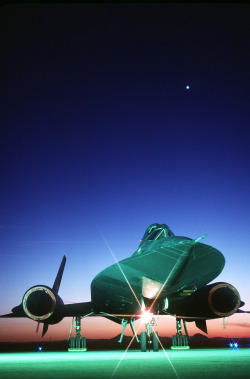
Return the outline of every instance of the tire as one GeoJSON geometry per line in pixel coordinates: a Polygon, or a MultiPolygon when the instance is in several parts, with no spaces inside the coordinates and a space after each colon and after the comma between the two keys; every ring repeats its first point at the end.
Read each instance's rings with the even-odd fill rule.
{"type": "Polygon", "coordinates": [[[175,335],[173,335],[172,338],[172,345],[173,347],[177,346],[177,339],[175,335]]]}
{"type": "Polygon", "coordinates": [[[188,346],[188,339],[186,335],[183,335],[183,346],[188,346]]]}
{"type": "Polygon", "coordinates": [[[73,349],[74,347],[74,338],[70,338],[70,349],[73,349]]]}
{"type": "Polygon", "coordinates": [[[86,338],[84,337],[82,337],[82,348],[86,348],[86,338]]]}
{"type": "Polygon", "coordinates": [[[182,335],[178,335],[177,338],[177,346],[179,346],[179,347],[183,345],[183,341],[182,337],[184,337],[182,335]]]}
{"type": "Polygon", "coordinates": [[[146,352],[147,346],[147,339],[146,332],[141,332],[140,338],[141,352],[146,352]]]}
{"type": "Polygon", "coordinates": [[[158,352],[159,350],[159,343],[158,336],[158,332],[153,332],[153,350],[154,352],[158,352]]]}

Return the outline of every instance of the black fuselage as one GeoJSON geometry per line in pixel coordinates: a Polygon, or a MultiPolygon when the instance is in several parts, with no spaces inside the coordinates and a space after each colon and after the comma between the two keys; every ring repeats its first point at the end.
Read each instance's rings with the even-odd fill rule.
{"type": "Polygon", "coordinates": [[[160,299],[165,297],[178,296],[179,291],[199,289],[210,282],[219,275],[223,268],[225,263],[224,256],[216,249],[208,245],[194,241],[185,237],[180,237],[172,236],[153,241],[146,240],[132,256],[108,267],[99,273],[92,282],[91,287],[92,304],[95,312],[101,312],[109,314],[124,314],[132,315],[137,313],[141,310],[137,300],[142,298],[149,299],[153,302],[156,296],[160,299]]]}

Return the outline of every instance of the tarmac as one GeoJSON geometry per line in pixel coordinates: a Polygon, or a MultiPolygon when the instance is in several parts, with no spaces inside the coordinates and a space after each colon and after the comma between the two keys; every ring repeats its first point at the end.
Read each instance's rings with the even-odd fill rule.
{"type": "Polygon", "coordinates": [[[69,352],[55,352],[37,351],[29,353],[0,353],[0,378],[33,378],[37,379],[52,378],[65,378],[69,379],[78,378],[111,378],[142,378],[147,379],[158,378],[172,378],[176,379],[197,378],[201,379],[230,378],[250,378],[250,348],[229,349],[225,348],[218,349],[163,350],[157,352],[149,352],[143,353],[137,350],[127,351],[105,351],[69,352]]]}

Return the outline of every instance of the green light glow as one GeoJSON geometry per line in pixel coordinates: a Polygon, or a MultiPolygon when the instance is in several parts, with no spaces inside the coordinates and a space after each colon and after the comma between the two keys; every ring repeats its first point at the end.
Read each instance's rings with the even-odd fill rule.
{"type": "MultiPolygon", "coordinates": [[[[157,334],[155,334],[162,349],[164,353],[172,368],[177,378],[178,379],[179,379],[179,376],[176,371],[169,357],[169,356],[163,346],[157,334]]],[[[154,331],[155,333],[154,328],[151,328],[153,329],[153,333],[154,331]]]]}
{"type": "MultiPolygon", "coordinates": [[[[113,378],[135,378],[151,379],[156,377],[169,378],[177,378],[172,367],[166,359],[165,351],[161,350],[158,352],[152,352],[142,353],[139,351],[127,351],[126,355],[121,351],[111,351],[105,352],[97,351],[93,352],[89,351],[85,353],[79,352],[70,353],[66,352],[55,353],[49,352],[40,353],[36,352],[26,354],[22,353],[10,354],[12,353],[2,353],[0,356],[0,377],[8,379],[26,378],[47,379],[53,379],[57,378],[68,379],[68,377],[93,379],[99,377],[103,379],[110,379],[115,369],[116,371],[113,378]]],[[[209,379],[218,377],[231,378],[233,372],[237,378],[249,377],[250,359],[250,349],[233,350],[226,347],[225,349],[211,349],[169,350],[167,354],[180,378],[209,379]]]]}

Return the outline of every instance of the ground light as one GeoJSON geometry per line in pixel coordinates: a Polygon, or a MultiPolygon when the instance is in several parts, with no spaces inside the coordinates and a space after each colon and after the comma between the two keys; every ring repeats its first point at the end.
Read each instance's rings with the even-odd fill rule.
{"type": "Polygon", "coordinates": [[[228,349],[234,350],[238,350],[241,345],[239,345],[239,338],[237,341],[233,339],[229,339],[229,343],[226,345],[230,348],[228,349]]]}

